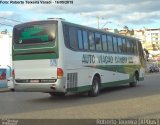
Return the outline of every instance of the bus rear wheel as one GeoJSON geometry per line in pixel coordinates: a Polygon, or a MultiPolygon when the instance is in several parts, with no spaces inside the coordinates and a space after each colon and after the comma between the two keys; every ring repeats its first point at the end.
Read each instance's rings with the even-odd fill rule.
{"type": "Polygon", "coordinates": [[[96,97],[99,93],[99,87],[100,81],[98,77],[94,77],[92,84],[91,90],[88,92],[88,95],[92,97],[96,97]]]}

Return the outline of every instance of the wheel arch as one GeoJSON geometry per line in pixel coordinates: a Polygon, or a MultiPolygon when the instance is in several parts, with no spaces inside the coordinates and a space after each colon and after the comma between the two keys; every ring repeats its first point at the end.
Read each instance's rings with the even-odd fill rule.
{"type": "Polygon", "coordinates": [[[92,78],[92,82],[94,78],[97,77],[100,81],[99,82],[101,86],[101,75],[99,73],[95,73],[92,78]]]}
{"type": "Polygon", "coordinates": [[[94,73],[96,74],[93,74],[92,78],[91,82],[92,80],[92,85],[90,91],[88,91],[88,95],[92,97],[97,97],[95,96],[99,95],[100,88],[101,84],[101,77],[99,73],[94,73]]]}

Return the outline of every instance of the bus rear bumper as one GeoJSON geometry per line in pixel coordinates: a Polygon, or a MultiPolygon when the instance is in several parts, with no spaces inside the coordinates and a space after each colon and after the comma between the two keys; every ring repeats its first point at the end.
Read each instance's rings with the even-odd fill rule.
{"type": "Polygon", "coordinates": [[[14,80],[14,90],[20,92],[66,92],[65,81],[62,79],[57,79],[57,82],[53,83],[16,83],[14,80]]]}

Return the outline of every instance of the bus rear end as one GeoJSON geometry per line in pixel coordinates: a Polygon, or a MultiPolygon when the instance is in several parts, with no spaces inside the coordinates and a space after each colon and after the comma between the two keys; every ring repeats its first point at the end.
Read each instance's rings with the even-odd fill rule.
{"type": "Polygon", "coordinates": [[[15,91],[44,92],[65,92],[65,88],[64,83],[62,78],[63,74],[63,70],[59,67],[58,66],[58,59],[59,55],[58,48],[58,21],[55,21],[52,20],[48,21],[43,21],[31,22],[18,25],[15,26],[13,30],[13,64],[14,72],[13,70],[14,79],[14,83],[15,91]]]}

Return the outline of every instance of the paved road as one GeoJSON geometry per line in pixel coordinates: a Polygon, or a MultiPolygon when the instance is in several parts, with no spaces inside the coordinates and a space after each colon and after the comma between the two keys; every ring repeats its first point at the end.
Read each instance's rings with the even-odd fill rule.
{"type": "Polygon", "coordinates": [[[10,92],[0,93],[0,118],[32,118],[45,119],[52,118],[50,119],[57,118],[79,118],[77,119],[83,118],[87,119],[88,118],[118,118],[160,118],[160,74],[147,74],[145,80],[145,81],[139,83],[137,87],[131,88],[127,86],[116,87],[112,88],[108,88],[102,91],[98,97],[89,97],[86,95],[72,95],[64,97],[55,98],[51,98],[48,94],[44,93],[38,93],[10,92]]]}

